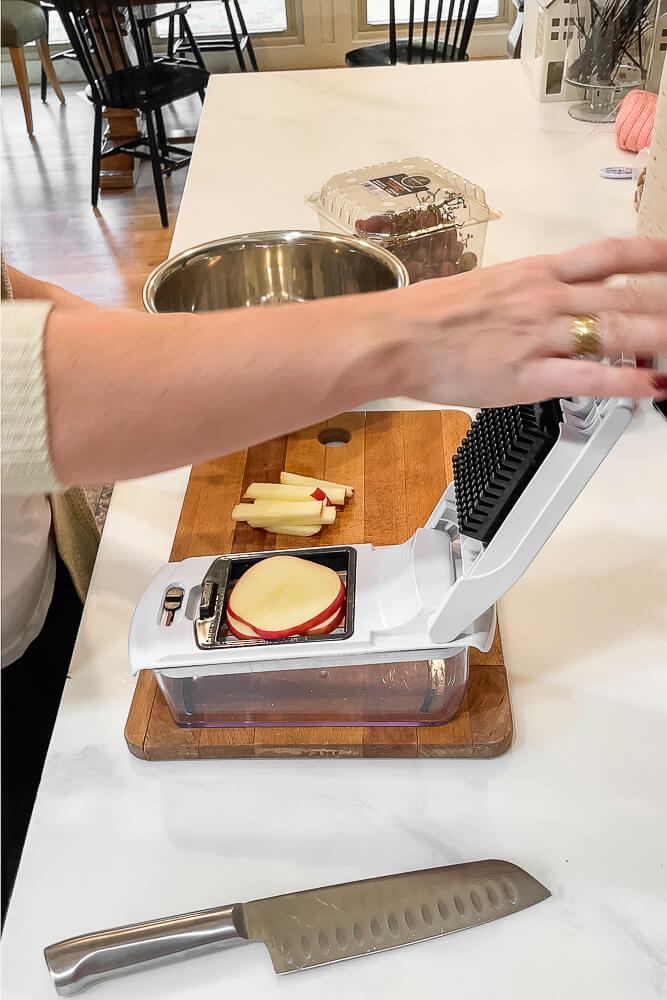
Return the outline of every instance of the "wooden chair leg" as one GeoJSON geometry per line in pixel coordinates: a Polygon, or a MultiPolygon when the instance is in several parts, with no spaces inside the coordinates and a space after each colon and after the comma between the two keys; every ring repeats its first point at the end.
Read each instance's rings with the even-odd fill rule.
{"type": "Polygon", "coordinates": [[[251,37],[248,31],[244,16],[238,0],[235,0],[236,13],[237,13],[242,38],[245,38],[246,42],[246,50],[252,67],[254,71],[258,71],[258,66],[255,55],[251,37]]]}
{"type": "MultiPolygon", "coordinates": [[[[46,74],[43,65],[41,68],[41,101],[45,104],[47,95],[47,85],[48,83],[46,74]]],[[[42,10],[45,16],[46,28],[46,41],[48,46],[49,28],[49,7],[42,7],[42,10]]]]}
{"type": "Polygon", "coordinates": [[[51,59],[47,40],[44,36],[35,42],[42,66],[48,80],[59,99],[62,104],[66,102],[51,59]]]}
{"type": "Polygon", "coordinates": [[[101,163],[102,139],[102,109],[95,103],[94,110],[95,115],[94,122],[92,158],[92,171],[91,202],[93,207],[97,207],[99,194],[101,163]]]}
{"type": "Polygon", "coordinates": [[[226,11],[228,23],[233,44],[236,54],[239,67],[242,72],[246,72],[247,70],[243,53],[237,32],[231,7],[230,0],[223,0],[223,5],[226,11]]]}
{"type": "Polygon", "coordinates": [[[165,192],[162,171],[162,165],[153,118],[153,110],[147,109],[145,114],[146,124],[154,181],[162,226],[167,229],[169,223],[165,192]]]}
{"type": "Polygon", "coordinates": [[[23,106],[28,135],[33,136],[33,125],[30,93],[24,51],[21,47],[17,48],[9,47],[9,51],[15,74],[23,106]]]}

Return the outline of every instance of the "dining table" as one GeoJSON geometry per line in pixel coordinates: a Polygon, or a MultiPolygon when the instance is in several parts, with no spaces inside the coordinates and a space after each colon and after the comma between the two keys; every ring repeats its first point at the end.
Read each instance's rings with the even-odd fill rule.
{"type": "MultiPolygon", "coordinates": [[[[493,760],[403,759],[194,760],[150,762],[131,757],[122,736],[135,684],[127,662],[128,627],[137,600],[170,551],[189,475],[188,467],[116,484],[4,931],[2,981],[5,1000],[50,1000],[56,993],[42,955],[45,946],[69,936],[157,917],[346,881],[485,858],[501,858],[519,864],[549,888],[552,897],[533,908],[458,934],[289,976],[274,976],[267,950],[258,944],[148,968],[94,987],[94,1000],[213,1000],[234,996],[266,1000],[403,999],[412,995],[492,1000],[658,1000],[667,990],[667,422],[646,401],[638,406],[630,426],[519,581],[498,603],[514,720],[514,741],[507,753],[493,760]]],[[[502,218],[489,223],[483,265],[563,250],[600,238],[632,235],[636,225],[632,182],[602,177],[601,168],[632,165],[633,155],[616,149],[613,123],[587,124],[569,118],[566,102],[539,103],[520,61],[489,60],[453,64],[212,76],[171,247],[172,253],[220,237],[266,230],[317,229],[319,222],[304,198],[340,172],[421,154],[478,184],[502,218]]],[[[369,401],[368,409],[425,408],[418,400],[369,401]]],[[[29,739],[30,705],[21,710],[29,739]]]]}

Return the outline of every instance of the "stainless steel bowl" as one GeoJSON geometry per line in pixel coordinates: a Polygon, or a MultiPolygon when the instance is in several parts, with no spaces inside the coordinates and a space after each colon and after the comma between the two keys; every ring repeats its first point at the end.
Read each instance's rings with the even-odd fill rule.
{"type": "Polygon", "coordinates": [[[148,278],[143,290],[144,307],[151,313],[192,312],[306,301],[345,294],[369,292],[399,287],[409,284],[407,271],[403,264],[388,251],[353,237],[310,231],[278,231],[245,235],[213,241],[187,250],[159,265],[148,278]]]}

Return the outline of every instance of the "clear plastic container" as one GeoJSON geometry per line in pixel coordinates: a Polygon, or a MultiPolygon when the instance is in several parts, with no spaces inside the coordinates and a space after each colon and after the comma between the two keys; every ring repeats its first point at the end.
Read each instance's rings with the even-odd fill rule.
{"type": "Polygon", "coordinates": [[[321,229],[355,235],[379,244],[393,253],[405,264],[412,282],[468,271],[481,264],[488,221],[500,218],[500,214],[488,207],[484,191],[478,186],[427,158],[415,157],[397,161],[384,163],[334,176],[319,191],[305,199],[317,210],[321,229]]]}
{"type": "Polygon", "coordinates": [[[181,727],[344,726],[384,726],[397,725],[430,726],[445,724],[456,714],[466,690],[468,679],[468,649],[453,649],[446,658],[423,661],[253,672],[194,674],[187,677],[173,677],[169,671],[154,670],[155,676],[175,722],[181,727]]]}

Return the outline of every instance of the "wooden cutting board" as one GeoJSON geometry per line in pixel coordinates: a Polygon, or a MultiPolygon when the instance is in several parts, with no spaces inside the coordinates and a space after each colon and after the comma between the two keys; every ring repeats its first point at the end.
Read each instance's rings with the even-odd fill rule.
{"type": "MultiPolygon", "coordinates": [[[[352,412],[192,469],[171,555],[173,561],[200,555],[370,542],[376,545],[402,543],[424,524],[451,477],[451,458],[470,424],[468,416],[458,411],[352,412]],[[354,485],[355,497],[338,516],[336,522],[313,538],[283,539],[231,521],[231,510],[251,481],[279,482],[279,473],[284,470],[354,485]],[[350,439],[342,446],[325,446],[320,439],[350,439]]],[[[499,633],[487,655],[472,650],[468,691],[457,716],[444,726],[426,726],[274,728],[180,728],[174,723],[151,671],[141,671],[124,732],[131,753],[145,760],[280,757],[433,757],[490,758],[504,753],[511,744],[513,729],[508,686],[499,633]]]]}

